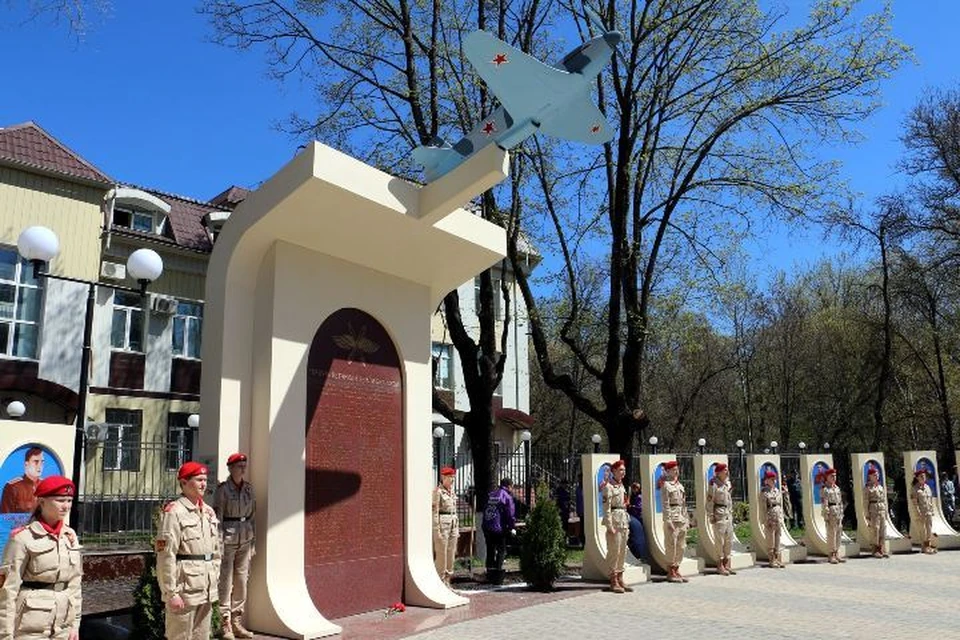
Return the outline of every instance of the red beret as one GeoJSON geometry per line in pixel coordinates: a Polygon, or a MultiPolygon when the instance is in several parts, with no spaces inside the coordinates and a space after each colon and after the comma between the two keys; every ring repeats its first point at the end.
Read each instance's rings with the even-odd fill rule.
{"type": "Polygon", "coordinates": [[[915,476],[922,474],[927,474],[928,472],[929,471],[925,468],[918,468],[914,473],[915,476]]]}
{"type": "Polygon", "coordinates": [[[868,468],[868,475],[879,475],[879,469],[877,466],[871,465],[868,468]]]}
{"type": "Polygon", "coordinates": [[[230,466],[238,462],[246,462],[247,458],[246,454],[240,453],[239,452],[233,454],[228,457],[227,462],[227,466],[230,466]]]}
{"type": "Polygon", "coordinates": [[[831,475],[837,475],[837,470],[834,468],[828,468],[822,471],[824,478],[831,475]]]}
{"type": "Polygon", "coordinates": [[[624,460],[621,459],[611,464],[611,470],[616,470],[621,468],[625,468],[625,464],[624,460]]]}
{"type": "Polygon", "coordinates": [[[767,470],[764,475],[765,480],[766,479],[773,478],[777,478],[778,476],[777,472],[771,470],[767,470]]]}
{"type": "Polygon", "coordinates": [[[208,471],[206,466],[200,463],[192,461],[188,461],[181,466],[178,472],[178,479],[183,480],[187,480],[198,475],[206,475],[208,471]]]}
{"type": "Polygon", "coordinates": [[[672,469],[678,466],[678,462],[675,460],[671,460],[664,462],[662,466],[666,470],[672,469]]]}
{"type": "Polygon", "coordinates": [[[715,466],[715,472],[720,472],[725,471],[728,469],[728,465],[725,463],[720,462],[722,463],[716,463],[715,466]]]}
{"type": "Polygon", "coordinates": [[[75,492],[75,485],[70,479],[62,476],[50,476],[41,481],[35,488],[35,497],[68,496],[74,496],[75,492]]]}
{"type": "Polygon", "coordinates": [[[444,466],[440,471],[442,476],[452,476],[456,474],[456,470],[452,467],[448,466],[444,466]]]}

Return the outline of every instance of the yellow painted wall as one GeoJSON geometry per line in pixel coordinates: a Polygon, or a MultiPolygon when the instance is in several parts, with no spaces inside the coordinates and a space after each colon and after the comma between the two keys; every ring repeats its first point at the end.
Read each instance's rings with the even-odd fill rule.
{"type": "Polygon", "coordinates": [[[0,165],[0,243],[14,247],[21,231],[29,226],[42,225],[51,228],[58,236],[60,243],[60,254],[51,264],[51,271],[57,274],[92,280],[97,279],[100,260],[100,246],[99,235],[102,221],[100,206],[107,189],[75,184],[56,178],[38,175],[0,165]]]}
{"type": "Polygon", "coordinates": [[[204,296],[205,279],[203,275],[188,273],[181,271],[165,269],[160,278],[149,286],[149,292],[173,296],[179,299],[188,299],[198,301],[203,300],[204,296]]]}
{"type": "Polygon", "coordinates": [[[131,497],[174,496],[179,491],[176,479],[176,469],[167,469],[166,433],[169,413],[199,413],[200,403],[178,400],[167,400],[106,395],[89,395],[87,412],[95,422],[104,422],[106,408],[142,410],[140,472],[103,469],[102,444],[87,444],[85,494],[90,495],[118,495],[131,497]]]}

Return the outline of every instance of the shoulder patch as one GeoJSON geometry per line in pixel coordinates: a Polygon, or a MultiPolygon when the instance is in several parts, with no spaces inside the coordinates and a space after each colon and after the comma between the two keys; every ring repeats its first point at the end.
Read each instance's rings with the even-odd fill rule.
{"type": "Polygon", "coordinates": [[[11,531],[10,536],[11,538],[15,536],[26,529],[28,527],[24,526],[19,526],[11,531]]]}
{"type": "Polygon", "coordinates": [[[155,543],[155,551],[160,552],[164,552],[167,547],[167,540],[164,538],[156,538],[155,543]]]}
{"type": "Polygon", "coordinates": [[[166,503],[163,508],[164,513],[165,512],[171,512],[175,505],[175,501],[171,501],[171,502],[166,503]]]}

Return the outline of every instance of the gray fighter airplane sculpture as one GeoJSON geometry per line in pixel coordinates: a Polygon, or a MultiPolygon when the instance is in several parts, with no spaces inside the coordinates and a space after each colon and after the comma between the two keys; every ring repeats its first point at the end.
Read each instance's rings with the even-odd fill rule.
{"type": "Polygon", "coordinates": [[[420,146],[413,151],[414,160],[424,167],[426,180],[431,181],[449,172],[475,153],[493,142],[507,151],[538,131],[568,140],[600,145],[612,139],[613,135],[602,114],[591,99],[591,83],[610,59],[621,39],[620,32],[609,31],[578,46],[553,67],[544,64],[483,31],[475,31],[464,40],[464,53],[502,106],[480,121],[470,133],[452,146],[440,140],[436,146],[420,146]]]}

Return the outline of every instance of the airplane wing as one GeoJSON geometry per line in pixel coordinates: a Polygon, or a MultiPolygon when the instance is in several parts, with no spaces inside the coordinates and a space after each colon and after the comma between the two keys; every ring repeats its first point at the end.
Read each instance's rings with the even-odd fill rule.
{"type": "Polygon", "coordinates": [[[541,122],[540,131],[549,135],[569,140],[591,144],[602,144],[609,141],[613,138],[613,132],[604,116],[593,102],[588,89],[585,88],[564,103],[548,117],[541,122]]]}
{"type": "Polygon", "coordinates": [[[570,74],[546,65],[501,41],[488,33],[478,30],[468,35],[464,42],[465,54],[483,80],[511,115],[518,120],[522,120],[540,111],[543,107],[552,103],[554,97],[569,93],[573,85],[570,74]]]}

